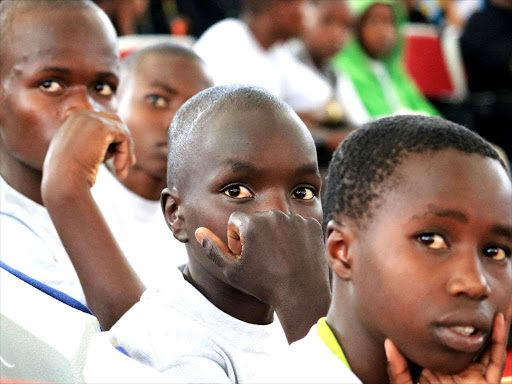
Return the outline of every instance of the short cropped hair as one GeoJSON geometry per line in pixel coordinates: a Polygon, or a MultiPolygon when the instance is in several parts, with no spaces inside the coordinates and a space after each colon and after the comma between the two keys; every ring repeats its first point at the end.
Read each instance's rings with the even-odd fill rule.
{"type": "Polygon", "coordinates": [[[207,129],[209,125],[204,123],[217,114],[236,110],[243,111],[258,109],[288,113],[294,113],[292,109],[284,102],[263,88],[245,85],[225,85],[208,88],[189,99],[177,112],[169,127],[168,141],[167,183],[169,187],[175,186],[179,182],[183,167],[187,161],[187,150],[191,145],[193,140],[198,138],[200,129],[207,129]]]}
{"type": "Polygon", "coordinates": [[[492,145],[473,132],[459,125],[437,117],[413,115],[403,115],[384,118],[368,123],[351,134],[335,151],[329,167],[327,185],[324,194],[324,232],[326,224],[340,215],[354,220],[359,227],[363,228],[371,216],[373,210],[386,192],[396,185],[395,170],[409,155],[440,151],[446,149],[455,149],[468,154],[477,154],[497,160],[507,170],[505,165],[492,145]]]}
{"type": "MultiPolygon", "coordinates": [[[[0,58],[4,58],[4,46],[5,42],[8,37],[8,31],[12,29],[13,23],[16,15],[28,9],[33,9],[37,7],[43,8],[45,12],[50,12],[56,9],[77,8],[82,8],[89,7],[99,9],[99,7],[90,0],[2,0],[0,3],[0,58]]],[[[4,60],[0,59],[0,69],[3,61],[4,60]]]]}
{"type": "Polygon", "coordinates": [[[242,0],[242,6],[241,8],[242,14],[257,14],[264,10],[276,0],[242,0]]]}
{"type": "Polygon", "coordinates": [[[173,42],[165,42],[154,44],[144,47],[133,52],[124,59],[121,64],[121,70],[130,73],[134,70],[143,58],[152,54],[159,54],[173,56],[180,56],[203,62],[202,58],[196,53],[195,53],[193,49],[181,44],[173,42]]]}

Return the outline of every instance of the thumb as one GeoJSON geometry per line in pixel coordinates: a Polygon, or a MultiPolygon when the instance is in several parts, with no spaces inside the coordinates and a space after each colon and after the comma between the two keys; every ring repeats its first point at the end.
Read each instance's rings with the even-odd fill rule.
{"type": "Polygon", "coordinates": [[[386,356],[388,360],[388,372],[389,380],[390,384],[413,384],[408,364],[406,360],[402,354],[398,350],[394,344],[390,339],[386,339],[384,344],[386,356]]]}
{"type": "Polygon", "coordinates": [[[216,235],[212,231],[207,228],[203,227],[199,227],[195,232],[196,239],[202,246],[205,251],[207,257],[218,266],[221,268],[233,263],[237,258],[237,256],[233,254],[225,243],[216,235]]]}

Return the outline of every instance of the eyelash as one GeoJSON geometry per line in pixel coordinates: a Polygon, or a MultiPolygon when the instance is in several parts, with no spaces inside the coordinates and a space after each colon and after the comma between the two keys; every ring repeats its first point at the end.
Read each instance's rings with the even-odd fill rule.
{"type": "MultiPolygon", "coordinates": [[[[64,85],[62,81],[55,79],[46,79],[39,82],[38,86],[43,92],[51,94],[57,94],[63,91],[64,85]],[[44,88],[44,83],[57,83],[60,89],[54,91],[50,91],[44,88]]],[[[99,96],[106,97],[110,97],[115,95],[117,89],[116,85],[110,82],[104,81],[99,81],[93,85],[93,89],[99,96]],[[111,92],[110,94],[104,95],[101,94],[104,88],[100,90],[98,87],[106,87],[110,88],[111,92]]]]}
{"type": "MultiPolygon", "coordinates": [[[[237,199],[246,199],[253,198],[254,194],[248,187],[241,184],[230,184],[220,190],[220,192],[232,198],[237,199]],[[234,190],[238,188],[238,193],[242,193],[246,194],[248,193],[252,196],[246,196],[240,197],[236,196],[232,196],[228,194],[230,190],[234,190]],[[242,189],[247,191],[240,190],[242,189]]],[[[318,195],[316,189],[312,187],[302,186],[296,188],[292,193],[291,198],[294,199],[308,201],[315,199],[318,195]],[[307,199],[302,199],[294,196],[300,189],[306,189],[306,197],[309,190],[311,197],[307,199]]]]}
{"type": "MultiPolygon", "coordinates": [[[[421,233],[415,236],[415,240],[429,248],[430,244],[426,244],[426,238],[431,237],[437,237],[436,241],[437,240],[442,239],[445,246],[438,248],[430,248],[434,250],[440,250],[444,249],[449,248],[449,244],[444,235],[433,232],[427,232],[425,233],[421,233]]],[[[493,245],[487,245],[483,247],[482,252],[483,255],[486,256],[485,252],[491,249],[495,249],[502,250],[504,254],[504,258],[496,260],[491,256],[487,256],[494,260],[498,261],[502,261],[506,258],[512,258],[512,250],[507,247],[491,244],[493,245]]]]}

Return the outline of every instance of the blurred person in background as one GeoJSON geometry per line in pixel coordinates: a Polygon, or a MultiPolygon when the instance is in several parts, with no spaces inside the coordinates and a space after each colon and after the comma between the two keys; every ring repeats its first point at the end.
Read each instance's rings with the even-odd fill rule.
{"type": "Polygon", "coordinates": [[[344,49],[334,59],[334,64],[337,70],[349,76],[357,92],[361,103],[371,118],[375,118],[389,115],[407,113],[417,113],[431,115],[438,115],[437,111],[420,92],[405,70],[403,60],[402,40],[400,26],[405,22],[406,14],[402,3],[391,0],[348,0],[355,20],[355,27],[354,36],[344,49]]]}
{"type": "Polygon", "coordinates": [[[503,148],[509,158],[512,158],[512,0],[489,0],[487,7],[483,10],[474,14],[468,22],[461,38],[461,48],[467,72],[472,103],[475,109],[475,125],[478,132],[486,139],[503,148]]]}

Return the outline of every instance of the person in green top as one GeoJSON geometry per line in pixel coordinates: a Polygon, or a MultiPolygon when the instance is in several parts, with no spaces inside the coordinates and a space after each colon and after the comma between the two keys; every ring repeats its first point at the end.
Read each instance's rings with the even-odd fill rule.
{"type": "Polygon", "coordinates": [[[344,363],[365,384],[389,383],[388,360],[393,373],[391,383],[413,383],[421,373],[420,383],[499,383],[504,366],[506,335],[510,318],[510,303],[512,292],[512,187],[510,174],[501,158],[489,143],[466,128],[437,117],[413,115],[403,115],[377,119],[354,131],[336,150],[331,161],[323,201],[327,259],[333,273],[333,297],[328,314],[304,340],[311,352],[319,338],[340,360],[338,365],[321,368],[321,360],[314,368],[318,370],[331,369],[335,378],[344,363]]]}
{"type": "Polygon", "coordinates": [[[401,2],[393,0],[350,0],[349,4],[355,20],[355,29],[354,36],[344,49],[333,58],[333,63],[336,69],[350,78],[361,100],[369,115],[374,118],[403,113],[417,113],[429,115],[439,115],[437,111],[422,95],[404,68],[402,42],[400,27],[405,21],[406,14],[401,2]]]}

